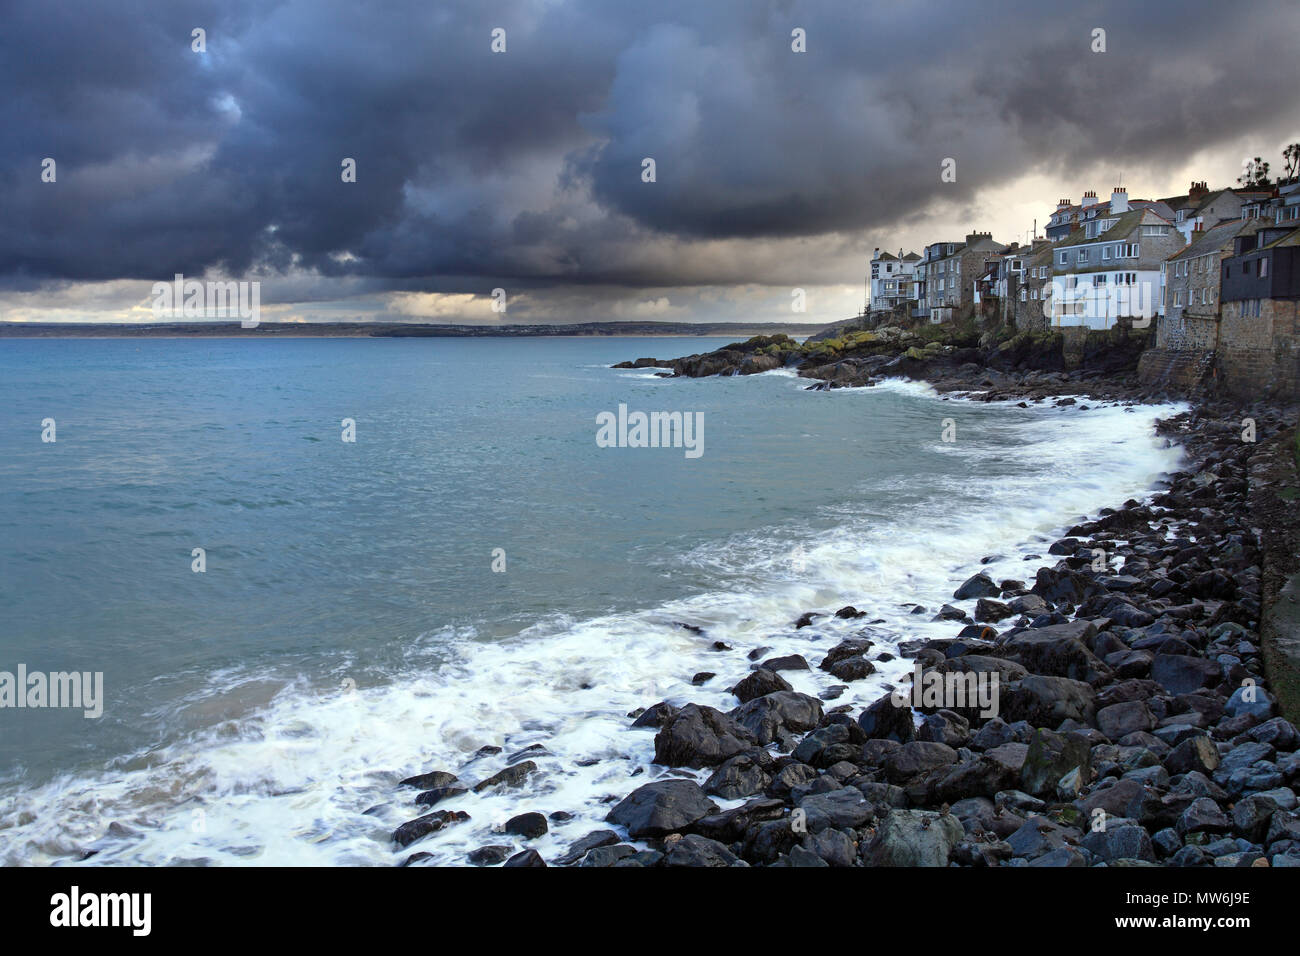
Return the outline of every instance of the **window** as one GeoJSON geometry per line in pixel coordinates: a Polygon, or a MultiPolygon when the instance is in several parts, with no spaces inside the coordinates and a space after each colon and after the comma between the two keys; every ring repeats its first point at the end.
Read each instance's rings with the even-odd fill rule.
{"type": "Polygon", "coordinates": [[[1068,259],[1068,252],[1061,252],[1059,255],[1059,259],[1058,261],[1059,265],[1063,266],[1067,265],[1068,259]]]}
{"type": "Polygon", "coordinates": [[[1207,304],[1208,300],[1208,290],[1205,288],[1201,288],[1201,304],[1203,305],[1207,304]]]}
{"type": "Polygon", "coordinates": [[[1027,301],[1027,289],[1021,288],[1019,296],[1021,302],[1027,301]]]}
{"type": "Polygon", "coordinates": [[[1102,260],[1109,260],[1111,257],[1111,246],[1102,246],[1102,260]]]}
{"type": "Polygon", "coordinates": [[[1174,306],[1179,308],[1182,304],[1182,292],[1174,292],[1174,306]]]}
{"type": "Polygon", "coordinates": [[[1039,297],[1039,289],[1035,288],[1031,290],[1031,299],[1036,301],[1039,297]]]}
{"type": "Polygon", "coordinates": [[[1263,278],[1268,276],[1268,268],[1269,258],[1261,258],[1259,261],[1259,277],[1263,278]]]}
{"type": "Polygon", "coordinates": [[[1142,228],[1142,236],[1166,236],[1170,227],[1158,225],[1144,225],[1142,228]]]}
{"type": "Polygon", "coordinates": [[[1077,262],[1081,265],[1089,262],[1089,250],[1085,249],[1082,249],[1078,251],[1077,262]]]}

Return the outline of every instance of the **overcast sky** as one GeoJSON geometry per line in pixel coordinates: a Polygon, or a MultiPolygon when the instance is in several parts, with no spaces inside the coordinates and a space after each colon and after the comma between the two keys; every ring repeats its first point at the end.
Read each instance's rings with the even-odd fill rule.
{"type": "Polygon", "coordinates": [[[1040,230],[1057,200],[1126,184],[1133,199],[1182,194],[1192,179],[1232,186],[1245,156],[1261,155],[1279,168],[1283,144],[1300,140],[1300,5],[1278,2],[1007,3],[550,0],[414,0],[407,2],[224,0],[0,2],[0,319],[150,321],[151,285],[174,276],[260,279],[264,322],[302,319],[521,322],[616,320],[831,321],[857,312],[872,248],[909,248],[983,229],[1000,241],[1025,240],[1036,216],[1040,230]],[[808,312],[791,314],[791,289],[806,289],[808,312]],[[490,291],[506,289],[507,314],[492,313],[490,291]],[[341,181],[343,158],[356,159],[356,183],[341,181]],[[56,182],[41,181],[44,158],[56,160],[56,182]],[[792,30],[806,31],[806,52],[792,51],[792,30]],[[194,28],[206,31],[206,53],[192,50],[194,28]],[[654,158],[656,182],[642,182],[644,158],[654,158]],[[955,159],[956,183],[940,179],[946,158],[955,159]],[[505,53],[491,50],[496,28],[505,31],[505,53]],[[1105,52],[1093,52],[1095,29],[1105,29],[1105,52]]]}

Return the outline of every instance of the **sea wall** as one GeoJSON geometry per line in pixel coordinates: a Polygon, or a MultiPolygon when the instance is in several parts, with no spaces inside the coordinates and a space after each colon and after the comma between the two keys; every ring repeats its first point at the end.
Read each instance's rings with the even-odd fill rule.
{"type": "Polygon", "coordinates": [[[1219,333],[1218,366],[1220,387],[1233,397],[1260,397],[1292,399],[1300,395],[1300,301],[1260,300],[1260,315],[1242,315],[1241,303],[1225,303],[1219,333]]]}

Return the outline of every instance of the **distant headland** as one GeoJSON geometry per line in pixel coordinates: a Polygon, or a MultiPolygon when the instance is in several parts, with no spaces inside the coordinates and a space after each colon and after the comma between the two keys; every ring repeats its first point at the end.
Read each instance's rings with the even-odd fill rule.
{"type": "Polygon", "coordinates": [[[361,322],[327,323],[285,323],[263,322],[253,328],[242,328],[238,322],[206,322],[182,323],[46,323],[0,322],[0,338],[125,338],[384,337],[402,337],[649,336],[672,337],[787,335],[797,338],[813,335],[827,328],[829,324],[641,322],[601,322],[562,324],[524,324],[468,325],[361,322]]]}

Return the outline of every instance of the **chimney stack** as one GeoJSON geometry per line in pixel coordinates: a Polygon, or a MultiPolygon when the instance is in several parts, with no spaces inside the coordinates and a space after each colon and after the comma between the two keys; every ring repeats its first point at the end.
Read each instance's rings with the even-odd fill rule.
{"type": "Polygon", "coordinates": [[[1099,201],[1096,192],[1093,190],[1088,190],[1083,194],[1082,206],[1085,208],[1098,204],[1099,201]]]}
{"type": "Polygon", "coordinates": [[[1208,186],[1206,181],[1193,182],[1189,191],[1189,200],[1193,202],[1197,202],[1205,197],[1208,193],[1208,186]]]}
{"type": "Polygon", "coordinates": [[[1072,205],[1071,201],[1067,198],[1058,200],[1058,205],[1056,210],[1058,213],[1068,208],[1072,205]]]}
{"type": "Polygon", "coordinates": [[[1124,213],[1129,211],[1129,205],[1126,187],[1122,186],[1116,186],[1113,190],[1110,202],[1110,213],[1116,215],[1124,213]]]}

